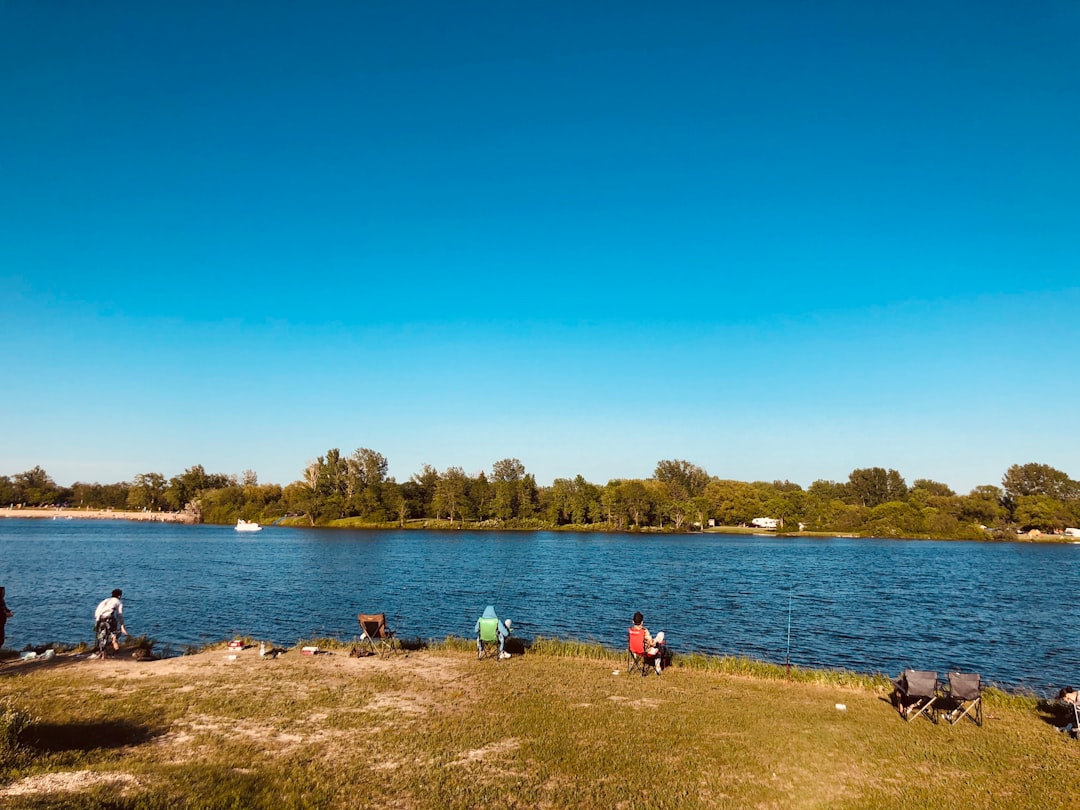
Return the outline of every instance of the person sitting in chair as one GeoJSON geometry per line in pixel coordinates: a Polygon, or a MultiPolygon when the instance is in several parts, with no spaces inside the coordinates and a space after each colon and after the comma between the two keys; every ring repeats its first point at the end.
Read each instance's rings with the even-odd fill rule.
{"type": "Polygon", "coordinates": [[[659,632],[654,638],[650,633],[648,629],[643,626],[643,614],[639,611],[634,613],[633,618],[633,623],[635,628],[641,628],[644,632],[644,647],[646,660],[652,660],[654,665],[656,674],[660,675],[662,671],[662,662],[664,647],[664,639],[665,635],[663,631],[659,632]]]}
{"type": "Polygon", "coordinates": [[[1074,687],[1068,686],[1061,689],[1056,695],[1056,699],[1069,705],[1072,712],[1072,722],[1068,722],[1063,726],[1055,726],[1058,730],[1075,736],[1080,733],[1080,723],[1076,722],[1080,719],[1080,690],[1074,687]]]}
{"type": "Polygon", "coordinates": [[[483,657],[483,644],[480,637],[480,625],[482,619],[495,619],[497,623],[497,629],[496,633],[499,647],[499,659],[506,659],[511,657],[510,653],[505,651],[505,641],[511,632],[512,623],[509,618],[504,621],[499,619],[492,605],[488,605],[485,609],[481,617],[477,620],[474,631],[477,635],[478,658],[483,657]]]}

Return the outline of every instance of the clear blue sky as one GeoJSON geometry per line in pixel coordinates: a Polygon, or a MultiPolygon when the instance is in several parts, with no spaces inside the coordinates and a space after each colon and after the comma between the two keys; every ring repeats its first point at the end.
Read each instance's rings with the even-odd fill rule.
{"type": "Polygon", "coordinates": [[[327,448],[379,450],[402,481],[426,464],[474,473],[514,456],[542,483],[579,474],[594,482],[651,475],[659,459],[686,458],[718,476],[743,480],[844,480],[854,467],[883,466],[966,490],[999,480],[1010,464],[1039,461],[1080,476],[1080,6],[1072,0],[876,3],[749,3],[260,2],[170,4],[0,2],[0,339],[4,368],[0,413],[0,475],[43,466],[58,483],[129,480],[142,471],[172,476],[197,463],[216,473],[254,469],[262,482],[290,483],[327,448]]]}

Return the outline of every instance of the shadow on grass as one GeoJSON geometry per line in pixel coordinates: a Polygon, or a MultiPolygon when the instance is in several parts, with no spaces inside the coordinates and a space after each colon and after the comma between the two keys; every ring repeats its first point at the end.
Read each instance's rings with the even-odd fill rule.
{"type": "MultiPolygon", "coordinates": [[[[21,675],[41,670],[63,669],[91,662],[89,648],[77,648],[59,652],[47,657],[41,654],[31,659],[21,659],[18,653],[4,651],[0,656],[0,677],[21,675]]],[[[166,657],[173,657],[176,653],[167,647],[163,653],[154,652],[146,645],[122,644],[119,651],[111,651],[107,660],[138,664],[159,660],[166,657]]]]}
{"type": "Polygon", "coordinates": [[[509,654],[517,656],[524,655],[526,651],[526,645],[525,640],[511,636],[506,639],[504,648],[509,654]]]}
{"type": "Polygon", "coordinates": [[[1035,706],[1040,720],[1059,729],[1074,723],[1074,712],[1068,705],[1058,701],[1040,699],[1035,706]]]}
{"type": "Polygon", "coordinates": [[[82,648],[63,650],[54,645],[44,645],[19,651],[3,650],[0,654],[0,677],[22,674],[43,669],[61,669],[78,664],[87,656],[88,650],[82,648]],[[26,654],[35,656],[25,659],[20,656],[26,654]]]}
{"type": "Polygon", "coordinates": [[[151,727],[120,720],[106,720],[95,722],[50,723],[36,723],[24,733],[24,742],[39,753],[55,753],[71,751],[87,752],[96,750],[111,749],[148,742],[163,732],[151,727]]]}
{"type": "MultiPolygon", "coordinates": [[[[441,646],[437,643],[433,644],[430,640],[426,640],[419,637],[411,638],[399,638],[401,648],[405,651],[420,651],[429,649],[441,646]]],[[[513,655],[523,655],[532,643],[521,638],[510,636],[505,643],[505,650],[513,655]]],[[[460,651],[475,651],[475,639],[471,638],[453,639],[460,651]]]]}

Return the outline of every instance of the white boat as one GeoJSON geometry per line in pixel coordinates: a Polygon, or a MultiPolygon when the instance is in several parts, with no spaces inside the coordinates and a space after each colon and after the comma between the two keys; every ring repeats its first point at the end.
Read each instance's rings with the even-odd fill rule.
{"type": "Polygon", "coordinates": [[[238,519],[235,529],[238,532],[257,532],[262,530],[262,527],[256,522],[249,522],[243,519],[238,519]]]}

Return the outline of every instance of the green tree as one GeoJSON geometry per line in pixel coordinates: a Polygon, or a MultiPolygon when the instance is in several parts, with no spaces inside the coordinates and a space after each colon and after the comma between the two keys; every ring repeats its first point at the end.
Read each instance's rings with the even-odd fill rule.
{"type": "Polygon", "coordinates": [[[382,454],[368,448],[358,448],[345,461],[347,473],[351,480],[353,490],[358,491],[370,487],[376,487],[384,483],[388,470],[388,461],[382,454]]]}
{"type": "Polygon", "coordinates": [[[686,501],[691,498],[703,495],[710,478],[705,470],[685,460],[662,460],[657,463],[653,478],[667,487],[669,497],[674,500],[686,501]]]}
{"type": "Polygon", "coordinates": [[[578,475],[573,479],[556,479],[551,487],[544,492],[545,513],[550,521],[558,525],[570,524],[583,526],[602,521],[604,512],[601,503],[601,489],[585,480],[583,476],[578,475]]]}
{"type": "Polygon", "coordinates": [[[873,507],[893,501],[903,501],[907,494],[907,485],[896,470],[874,467],[854,470],[849,476],[848,491],[852,503],[868,507],[873,507]]]}
{"type": "Polygon", "coordinates": [[[622,486],[625,482],[619,479],[612,479],[602,490],[601,500],[607,526],[620,530],[627,528],[629,510],[624,502],[622,486]]]}
{"type": "Polygon", "coordinates": [[[390,513],[396,517],[400,526],[404,527],[405,521],[410,515],[410,502],[405,496],[403,488],[396,483],[392,477],[383,484],[383,501],[390,513]]]}
{"type": "Polygon", "coordinates": [[[1026,496],[1046,496],[1059,501],[1065,501],[1080,497],[1080,484],[1070,479],[1066,473],[1044,464],[1030,463],[1022,465],[1013,465],[1008,469],[1003,478],[1002,485],[1004,489],[1006,503],[1013,504],[1020,498],[1026,496]]]}
{"type": "Polygon", "coordinates": [[[710,499],[704,496],[700,496],[692,499],[690,502],[693,516],[701,531],[704,532],[711,517],[711,511],[712,507],[710,499]]]}
{"type": "Polygon", "coordinates": [[[478,520],[486,520],[492,517],[494,513],[494,490],[484,471],[480,471],[475,478],[469,480],[468,493],[468,498],[474,509],[478,520]]]}
{"type": "Polygon", "coordinates": [[[589,482],[579,474],[574,478],[571,499],[571,522],[576,525],[585,525],[601,521],[603,517],[603,508],[601,504],[601,488],[589,482]]]}
{"type": "Polygon", "coordinates": [[[837,500],[847,502],[850,498],[847,484],[832,481],[822,480],[816,480],[808,487],[807,492],[808,496],[812,499],[820,501],[828,501],[837,500]]]}
{"type": "Polygon", "coordinates": [[[1064,529],[1071,516],[1064,502],[1049,495],[1043,494],[1023,495],[1016,498],[1014,510],[1014,518],[1021,527],[1028,529],[1039,529],[1043,531],[1052,531],[1064,529]]]}
{"type": "Polygon", "coordinates": [[[608,511],[610,521],[621,529],[631,524],[635,527],[641,527],[648,518],[651,510],[652,500],[649,491],[642,480],[634,479],[630,480],[618,480],[610,482],[605,493],[605,507],[608,511]]]}
{"type": "Polygon", "coordinates": [[[912,505],[898,501],[889,501],[871,508],[867,521],[863,530],[872,535],[884,537],[906,537],[917,536],[926,532],[926,528],[921,511],[912,505]]]}
{"type": "Polygon", "coordinates": [[[180,475],[175,476],[169,480],[164,496],[165,501],[169,508],[175,511],[180,511],[197,499],[202,491],[210,488],[210,479],[202,465],[196,465],[187,469],[180,475]]]}
{"type": "Polygon", "coordinates": [[[424,464],[421,471],[411,476],[408,488],[403,485],[403,493],[414,507],[409,507],[412,514],[424,517],[438,517],[434,505],[435,495],[440,476],[437,470],[429,464],[424,464]]]}
{"type": "Polygon", "coordinates": [[[452,524],[456,517],[463,518],[463,511],[465,507],[468,485],[468,478],[461,467],[450,467],[439,477],[435,490],[434,505],[438,517],[445,513],[452,524]]]}
{"type": "Polygon", "coordinates": [[[676,531],[681,531],[689,516],[693,511],[693,506],[690,500],[671,500],[666,502],[665,507],[666,513],[671,520],[676,531]]]}
{"type": "Polygon", "coordinates": [[[950,487],[943,483],[927,479],[916,479],[912,487],[912,491],[918,490],[924,492],[929,496],[950,497],[957,495],[950,487]]]}
{"type": "Polygon", "coordinates": [[[521,511],[523,489],[522,482],[526,474],[524,465],[517,458],[508,458],[496,462],[493,466],[491,480],[494,496],[493,512],[495,516],[503,520],[509,520],[519,516],[521,511]]]}
{"type": "Polygon", "coordinates": [[[738,525],[747,524],[756,517],[764,516],[765,509],[759,490],[749,483],[734,480],[714,479],[707,485],[705,495],[710,501],[712,515],[723,525],[738,525]]]}
{"type": "Polygon", "coordinates": [[[129,485],[123,482],[104,485],[95,483],[91,484],[76,482],[72,487],[72,504],[77,506],[98,509],[125,509],[128,503],[129,485]]]}
{"type": "Polygon", "coordinates": [[[161,511],[166,505],[165,497],[166,483],[164,476],[155,472],[136,475],[129,489],[128,500],[129,509],[161,511]]]}
{"type": "Polygon", "coordinates": [[[350,495],[350,484],[348,460],[342,456],[338,448],[332,448],[327,451],[325,458],[320,457],[321,464],[320,468],[319,487],[320,494],[335,497],[342,502],[350,495]]]}
{"type": "Polygon", "coordinates": [[[993,526],[1004,523],[1010,514],[1003,504],[1004,490],[992,485],[983,485],[975,488],[967,495],[959,498],[959,507],[958,520],[985,526],[993,526]]]}
{"type": "Polygon", "coordinates": [[[13,479],[14,487],[14,494],[13,501],[32,505],[55,505],[61,500],[61,490],[42,467],[36,466],[31,469],[15,475],[13,479]]]}
{"type": "Polygon", "coordinates": [[[3,474],[0,478],[0,506],[7,505],[13,505],[21,500],[18,496],[18,492],[14,483],[10,477],[3,474]]]}
{"type": "Polygon", "coordinates": [[[779,519],[782,527],[788,526],[802,518],[806,511],[806,494],[799,485],[787,481],[781,482],[775,481],[770,484],[758,484],[759,496],[763,501],[765,516],[779,519]]]}
{"type": "Polygon", "coordinates": [[[543,512],[549,522],[556,525],[565,525],[572,522],[573,483],[570,479],[560,478],[553,481],[552,486],[544,489],[541,498],[543,512]]]}

